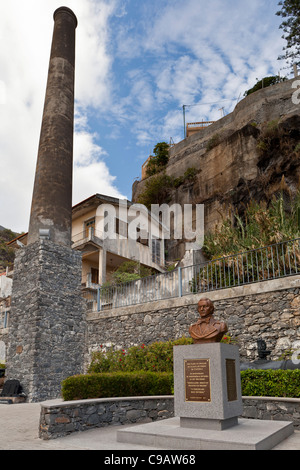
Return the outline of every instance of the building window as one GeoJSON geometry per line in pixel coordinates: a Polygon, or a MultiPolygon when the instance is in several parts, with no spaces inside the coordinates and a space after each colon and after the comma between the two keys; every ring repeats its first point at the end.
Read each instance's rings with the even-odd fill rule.
{"type": "Polygon", "coordinates": [[[161,241],[157,239],[152,239],[152,262],[153,262],[159,265],[161,264],[161,254],[160,256],[161,248],[161,241]]]}
{"type": "Polygon", "coordinates": [[[137,242],[138,242],[144,245],[149,246],[149,241],[147,232],[145,230],[141,230],[139,226],[138,226],[136,230],[137,232],[137,242]]]}
{"type": "Polygon", "coordinates": [[[128,238],[128,224],[120,219],[119,218],[115,218],[115,233],[120,235],[126,238],[128,238]]]}
{"type": "Polygon", "coordinates": [[[95,226],[95,218],[92,218],[85,222],[85,231],[86,237],[88,237],[91,229],[91,233],[92,235],[94,234],[95,226]]]}
{"type": "Polygon", "coordinates": [[[95,268],[91,268],[91,282],[94,284],[98,284],[99,274],[99,270],[95,268]]]}

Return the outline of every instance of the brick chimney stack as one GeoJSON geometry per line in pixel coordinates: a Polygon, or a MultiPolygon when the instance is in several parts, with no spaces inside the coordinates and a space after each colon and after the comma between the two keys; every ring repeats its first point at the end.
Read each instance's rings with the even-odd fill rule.
{"type": "Polygon", "coordinates": [[[31,210],[28,238],[28,244],[33,243],[43,236],[58,244],[67,246],[71,246],[72,194],[73,143],[74,102],[75,37],[75,30],[77,26],[77,19],[74,13],[68,7],[60,7],[54,13],[54,26],[46,92],[42,121],[31,210]]]}

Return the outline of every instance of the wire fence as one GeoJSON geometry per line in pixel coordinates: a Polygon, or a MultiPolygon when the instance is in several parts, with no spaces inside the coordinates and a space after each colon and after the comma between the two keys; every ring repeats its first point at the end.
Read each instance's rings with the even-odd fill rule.
{"type": "Polygon", "coordinates": [[[89,304],[89,309],[96,311],[127,306],[188,295],[207,292],[290,276],[300,273],[300,238],[295,239],[240,253],[213,260],[206,263],[179,268],[173,271],[148,277],[122,284],[98,288],[93,290],[86,291],[84,295],[89,304]]]}

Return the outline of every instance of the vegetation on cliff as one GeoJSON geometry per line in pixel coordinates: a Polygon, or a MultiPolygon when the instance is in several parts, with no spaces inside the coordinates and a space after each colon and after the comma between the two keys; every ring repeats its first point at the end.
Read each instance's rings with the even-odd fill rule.
{"type": "Polygon", "coordinates": [[[263,88],[266,88],[286,80],[288,79],[286,77],[274,76],[267,76],[258,81],[251,89],[247,90],[244,94],[244,96],[248,96],[253,93],[263,88]]]}
{"type": "Polygon", "coordinates": [[[250,201],[245,210],[243,217],[238,214],[236,210],[226,218],[223,219],[223,223],[212,232],[205,236],[204,252],[210,259],[223,257],[229,255],[245,251],[300,237],[299,221],[300,205],[300,188],[295,196],[291,195],[287,188],[283,176],[282,181],[282,191],[278,197],[274,197],[269,205],[264,201],[257,202],[253,200],[250,201]]]}
{"type": "Polygon", "coordinates": [[[1,227],[0,232],[0,272],[5,270],[6,267],[10,267],[13,265],[14,257],[15,257],[14,250],[10,247],[8,247],[6,243],[20,235],[8,229],[1,227]]]}
{"type": "Polygon", "coordinates": [[[158,204],[169,203],[172,198],[172,191],[177,188],[181,185],[185,183],[192,183],[195,179],[197,175],[197,171],[195,168],[191,167],[185,171],[183,175],[177,178],[172,177],[167,175],[165,171],[154,175],[146,181],[145,187],[139,196],[137,202],[146,206],[151,211],[151,204],[158,204]]]}
{"type": "Polygon", "coordinates": [[[147,176],[151,176],[162,171],[166,166],[169,160],[169,146],[170,145],[165,142],[159,142],[161,143],[157,143],[153,150],[154,156],[151,156],[150,160],[147,166],[146,172],[147,176]]]}

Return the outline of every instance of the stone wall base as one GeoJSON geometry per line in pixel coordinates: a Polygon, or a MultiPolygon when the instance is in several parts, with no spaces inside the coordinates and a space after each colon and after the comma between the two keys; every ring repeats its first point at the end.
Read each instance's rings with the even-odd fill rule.
{"type": "Polygon", "coordinates": [[[58,403],[43,403],[41,409],[39,433],[39,437],[43,439],[52,439],[64,436],[73,432],[89,430],[93,428],[104,427],[110,425],[126,425],[133,423],[150,422],[167,418],[173,417],[174,411],[174,401],[172,396],[154,396],[152,397],[114,398],[94,399],[71,401],[58,403]]]}
{"type": "Polygon", "coordinates": [[[50,241],[42,240],[24,247],[18,251],[14,266],[14,276],[9,330],[6,379],[18,379],[29,402],[37,402],[61,397],[61,381],[68,377],[83,372],[85,340],[85,303],[81,296],[81,253],[64,246],[55,244],[50,241]]]}
{"type": "MultiPolygon", "coordinates": [[[[82,431],[112,425],[125,425],[133,423],[149,422],[174,417],[174,396],[154,396],[150,397],[108,398],[60,402],[46,402],[41,405],[41,410],[39,432],[39,437],[45,440],[62,437],[77,431],[82,431]]],[[[248,418],[285,421],[292,421],[295,429],[300,429],[300,399],[294,398],[250,397],[243,397],[243,418],[248,418]]]]}

